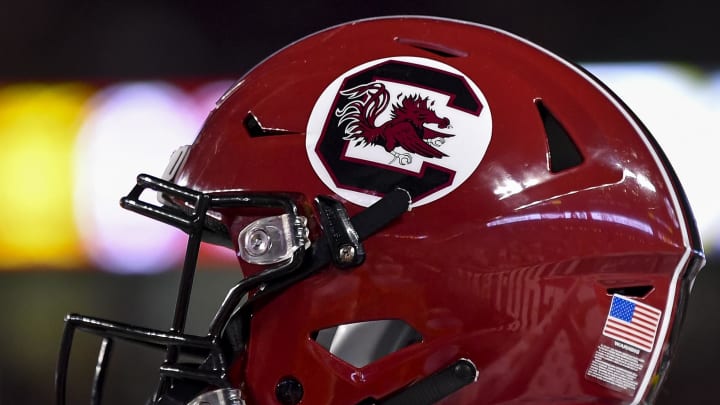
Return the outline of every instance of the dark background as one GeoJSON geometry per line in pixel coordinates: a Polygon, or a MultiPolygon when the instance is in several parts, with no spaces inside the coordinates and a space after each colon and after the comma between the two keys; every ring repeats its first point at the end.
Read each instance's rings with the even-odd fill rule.
{"type": "Polygon", "coordinates": [[[0,9],[0,73],[1,79],[74,78],[100,77],[112,79],[134,77],[237,76],[280,47],[320,29],[353,19],[392,14],[420,14],[462,19],[496,26],[523,36],[573,61],[673,60],[715,67],[720,62],[720,50],[717,23],[720,16],[720,3],[712,1],[676,0],[588,1],[554,1],[509,0],[499,1],[383,1],[373,0],[351,1],[312,0],[250,1],[219,2],[211,1],[176,1],[172,2],[131,0],[112,2],[105,1],[3,0],[0,9]]]}
{"type": "MultiPolygon", "coordinates": [[[[720,67],[719,30],[720,2],[649,0],[595,2],[510,0],[506,1],[336,1],[324,0],[211,2],[207,1],[165,2],[129,0],[120,2],[36,0],[13,1],[1,0],[0,5],[0,82],[28,81],[89,80],[235,78],[280,47],[317,30],[353,19],[392,14],[421,14],[457,18],[492,25],[516,33],[574,61],[670,61],[693,64],[710,70],[720,67]]],[[[178,272],[167,272],[150,276],[116,276],[95,271],[57,272],[48,269],[0,274],[0,404],[51,404],[52,376],[64,313],[74,311],[161,328],[170,323],[178,272]]],[[[716,403],[720,329],[718,322],[720,278],[713,257],[696,283],[677,356],[658,402],[662,404],[683,404],[716,403]]],[[[109,378],[122,382],[108,388],[108,404],[138,404],[157,379],[154,369],[160,358],[154,353],[126,346],[120,347],[109,378]]],[[[240,278],[233,269],[201,269],[193,300],[189,331],[200,334],[230,285],[240,278]]],[[[72,371],[75,381],[83,381],[91,370],[97,340],[79,335],[77,346],[90,349],[75,352],[72,371]]],[[[87,398],[88,386],[77,382],[70,393],[73,405],[87,398]]]]}

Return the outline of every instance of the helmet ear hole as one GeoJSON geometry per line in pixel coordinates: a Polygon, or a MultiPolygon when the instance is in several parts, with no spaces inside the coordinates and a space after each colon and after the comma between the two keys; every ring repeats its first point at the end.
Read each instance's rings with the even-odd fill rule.
{"type": "Polygon", "coordinates": [[[568,132],[559,121],[544,104],[542,100],[538,98],[534,101],[541,117],[547,138],[548,156],[548,165],[551,172],[556,173],[572,168],[581,164],[585,160],[579,149],[568,132]]]}
{"type": "Polygon", "coordinates": [[[364,367],[384,357],[413,344],[421,342],[423,338],[421,334],[403,320],[389,319],[344,324],[316,331],[311,334],[311,338],[333,355],[356,367],[364,367]]]}

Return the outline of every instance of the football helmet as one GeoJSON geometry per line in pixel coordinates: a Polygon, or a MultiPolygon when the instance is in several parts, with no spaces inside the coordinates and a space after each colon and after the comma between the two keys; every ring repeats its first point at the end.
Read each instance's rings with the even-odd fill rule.
{"type": "Polygon", "coordinates": [[[177,149],[163,178],[140,174],[136,187],[120,202],[123,207],[185,230],[189,239],[172,328],[164,332],[75,314],[67,316],[56,379],[57,403],[63,404],[73,332],[80,330],[104,337],[93,387],[93,404],[101,403],[104,374],[114,340],[128,340],[167,350],[153,404],[538,404],[581,403],[632,404],[652,402],[665,376],[694,279],[705,260],[692,212],[671,165],[647,129],[611,91],[585,70],[522,38],[488,26],[437,18],[389,17],[347,23],[313,34],[275,53],[246,74],[220,98],[193,144],[177,149]],[[183,332],[200,241],[222,245],[235,251],[244,279],[230,289],[204,337],[183,332]],[[197,358],[197,362],[179,361],[180,354],[197,358]],[[155,203],[145,191],[159,194],[155,203]]]}

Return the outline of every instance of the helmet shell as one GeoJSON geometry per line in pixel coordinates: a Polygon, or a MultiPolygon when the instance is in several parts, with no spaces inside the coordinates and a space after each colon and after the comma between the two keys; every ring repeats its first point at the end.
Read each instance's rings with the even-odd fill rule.
{"type": "MultiPolygon", "coordinates": [[[[363,265],[348,271],[329,267],[254,308],[245,362],[235,365],[237,383],[247,391],[248,403],[276,404],[275,385],[290,375],[303,384],[303,404],[358,403],[369,398],[382,399],[464,357],[478,368],[477,380],[444,399],[446,404],[547,403],[636,403],[651,396],[664,369],[677,316],[694,274],[690,271],[703,258],[692,214],[669,164],[647,130],[611,92],[584,70],[521,38],[487,26],[435,18],[395,17],[351,22],[311,35],[275,53],[240,79],[212,111],[175,179],[181,185],[205,191],[251,190],[299,193],[309,201],[317,195],[329,195],[343,201],[352,215],[368,204],[355,194],[379,198],[390,179],[422,176],[416,172],[395,178],[404,168],[354,157],[352,168],[375,167],[361,182],[362,187],[347,186],[336,175],[334,166],[316,155],[320,144],[326,138],[349,144],[359,139],[341,139],[327,128],[337,110],[350,101],[339,93],[349,82],[384,62],[401,63],[467,81],[489,117],[483,130],[452,126],[445,144],[464,145],[461,157],[474,166],[464,180],[430,202],[421,192],[414,193],[414,209],[364,243],[368,255],[363,265]],[[422,340],[360,368],[330,353],[314,340],[315,332],[338,325],[383,319],[403,320],[422,336],[422,340]],[[649,350],[628,350],[604,333],[616,292],[660,312],[649,350]],[[628,354],[639,368],[623,388],[589,370],[602,347],[628,354]],[[581,161],[554,171],[552,159],[563,158],[550,147],[548,114],[570,139],[581,161]],[[252,135],[246,121],[250,112],[267,132],[266,136],[252,135]],[[467,139],[485,137],[479,145],[467,139]]],[[[418,94],[443,94],[411,72],[401,86],[418,88],[418,94]]],[[[410,94],[392,94],[384,113],[371,123],[375,129],[390,121],[388,111],[410,94]]],[[[433,168],[446,168],[447,159],[409,153],[433,168]]],[[[385,142],[363,146],[392,158],[385,142]]],[[[351,160],[346,153],[324,159],[351,160]]],[[[424,125],[442,133],[441,123],[424,125]]],[[[435,103],[436,115],[441,115],[442,100],[435,103]]],[[[385,83],[393,80],[373,76],[372,80],[385,83]]]]}

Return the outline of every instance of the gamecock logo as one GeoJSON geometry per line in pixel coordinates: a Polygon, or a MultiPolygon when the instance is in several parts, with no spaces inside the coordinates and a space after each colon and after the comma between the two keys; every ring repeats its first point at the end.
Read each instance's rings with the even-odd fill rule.
{"type": "Polygon", "coordinates": [[[390,114],[390,120],[377,127],[375,123],[388,106],[390,95],[383,83],[375,82],[339,92],[350,99],[349,103],[334,113],[340,118],[339,125],[345,127],[346,140],[357,140],[359,145],[382,145],[393,157],[389,164],[397,161],[401,165],[412,163],[412,153],[431,158],[441,158],[448,155],[435,148],[441,146],[451,134],[436,131],[425,126],[425,124],[437,124],[440,129],[448,128],[451,124],[448,118],[438,116],[428,105],[428,97],[422,98],[418,95],[404,96],[398,103],[393,105],[390,114]],[[395,151],[399,147],[403,148],[407,153],[395,151]]]}
{"type": "Polygon", "coordinates": [[[414,207],[423,205],[443,197],[459,186],[474,172],[484,155],[490,140],[492,121],[487,102],[477,85],[461,72],[450,66],[430,59],[411,57],[399,57],[373,61],[359,66],[340,76],[327,87],[316,103],[308,123],[306,147],[311,164],[324,183],[343,198],[363,206],[367,206],[399,186],[411,193],[414,207]]]}

